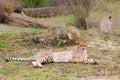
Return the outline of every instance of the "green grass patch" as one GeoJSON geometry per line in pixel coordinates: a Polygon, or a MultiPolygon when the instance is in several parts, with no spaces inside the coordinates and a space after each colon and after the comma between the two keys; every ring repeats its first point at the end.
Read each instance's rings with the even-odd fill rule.
{"type": "Polygon", "coordinates": [[[18,0],[21,1],[22,4],[25,4],[23,5],[29,8],[35,7],[33,8],[40,7],[44,7],[52,5],[51,4],[50,0],[35,0],[37,1],[31,0],[18,0]]]}
{"type": "Polygon", "coordinates": [[[10,35],[15,33],[15,32],[11,30],[7,30],[7,31],[2,32],[2,34],[10,35]]]}
{"type": "Polygon", "coordinates": [[[6,47],[5,42],[1,41],[0,42],[0,49],[5,48],[6,47]]]}
{"type": "Polygon", "coordinates": [[[58,76],[60,77],[55,78],[58,80],[70,80],[66,77],[58,76]]]}
{"type": "Polygon", "coordinates": [[[65,16],[58,16],[49,18],[45,18],[39,19],[45,21],[50,21],[52,23],[59,25],[63,25],[70,24],[74,24],[74,22],[75,20],[73,15],[69,15],[65,16]]]}
{"type": "Polygon", "coordinates": [[[9,74],[9,72],[3,69],[0,69],[0,74],[9,74]]]}
{"type": "Polygon", "coordinates": [[[36,71],[35,69],[36,72],[29,71],[25,71],[20,73],[21,77],[29,77],[29,76],[33,77],[37,79],[42,78],[47,78],[51,76],[52,74],[53,76],[53,72],[49,71],[51,70],[44,69],[43,70],[39,71],[41,70],[36,71]]]}

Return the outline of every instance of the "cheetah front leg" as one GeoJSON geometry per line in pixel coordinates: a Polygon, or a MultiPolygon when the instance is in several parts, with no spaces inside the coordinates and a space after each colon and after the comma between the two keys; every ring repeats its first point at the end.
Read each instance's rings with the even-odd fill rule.
{"type": "Polygon", "coordinates": [[[43,65],[39,62],[41,61],[33,61],[32,63],[34,67],[44,68],[43,67],[43,65]]]}
{"type": "Polygon", "coordinates": [[[97,62],[95,60],[91,59],[87,59],[83,61],[83,63],[90,64],[97,64],[97,62]]]}

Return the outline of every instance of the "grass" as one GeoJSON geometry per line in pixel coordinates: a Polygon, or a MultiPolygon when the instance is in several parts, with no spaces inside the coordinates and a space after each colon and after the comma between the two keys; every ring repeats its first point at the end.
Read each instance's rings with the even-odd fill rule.
{"type": "Polygon", "coordinates": [[[40,21],[44,21],[52,24],[56,24],[53,26],[57,26],[55,27],[68,24],[74,24],[74,16],[73,15],[69,15],[67,16],[60,16],[48,18],[42,18],[37,20],[40,21]],[[64,18],[63,19],[63,17],[64,17],[64,18]]]}
{"type": "Polygon", "coordinates": [[[0,74],[7,74],[5,75],[9,74],[8,71],[1,69],[0,70],[0,74]]]}
{"type": "MultiPolygon", "coordinates": [[[[98,44],[95,44],[94,47],[89,46],[88,51],[88,53],[89,57],[95,59],[98,63],[98,65],[77,64],[73,63],[60,63],[56,64],[54,63],[50,64],[46,64],[45,63],[44,68],[40,69],[41,68],[33,68],[32,64],[27,62],[13,62],[5,63],[3,60],[1,64],[5,68],[1,69],[0,68],[0,73],[4,75],[4,79],[15,80],[15,79],[20,80],[27,80],[25,79],[34,80],[39,80],[37,79],[44,80],[71,80],[78,79],[83,77],[94,76],[110,76],[117,75],[117,77],[120,73],[120,67],[119,62],[120,64],[119,57],[119,49],[117,49],[118,45],[114,45],[115,48],[116,46],[116,49],[114,50],[108,48],[105,50],[98,50],[102,47],[98,44]]],[[[14,43],[6,43],[7,47],[3,48],[1,48],[0,56],[3,56],[2,59],[3,59],[6,57],[14,56],[17,57],[29,57],[35,54],[33,53],[38,51],[40,48],[36,50],[35,47],[35,45],[31,45],[27,46],[27,43],[22,41],[18,41],[20,42],[14,43]],[[24,42],[24,46],[23,44],[24,42]],[[14,46],[12,45],[14,44],[14,46]],[[3,55],[7,55],[5,56],[3,55]]],[[[118,34],[120,34],[120,33],[114,34],[114,36],[111,36],[111,34],[107,35],[103,35],[105,34],[98,33],[99,40],[104,40],[105,42],[101,44],[105,45],[107,42],[109,40],[113,42],[114,42],[118,41],[117,43],[119,43],[119,37],[118,34]],[[106,38],[106,40],[103,39],[106,38]]],[[[96,39],[96,35],[95,35],[91,32],[94,30],[89,30],[87,31],[82,31],[85,37],[85,41],[89,43],[92,43],[93,40],[96,43],[94,40],[96,39]],[[91,37],[86,37],[89,36],[92,35],[91,37]]],[[[25,33],[20,37],[21,36],[19,32],[18,34],[12,35],[2,37],[2,41],[3,40],[11,42],[15,39],[17,38],[17,40],[21,39],[26,38],[25,33]]],[[[58,50],[59,52],[59,48],[55,48],[58,50]]],[[[54,48],[51,49],[55,50],[54,48]]],[[[8,34],[3,34],[6,35],[8,34]]],[[[65,46],[64,48],[66,48],[65,46]]]]}
{"type": "Polygon", "coordinates": [[[0,41],[0,49],[7,47],[6,46],[4,42],[2,41],[0,41]]]}
{"type": "MultiPolygon", "coordinates": [[[[11,62],[7,63],[3,61],[5,59],[4,58],[13,56],[14,57],[28,57],[32,56],[37,52],[40,50],[42,50],[44,49],[38,46],[41,44],[30,44],[30,36],[38,36],[40,35],[50,37],[48,34],[49,31],[45,30],[40,30],[32,28],[19,28],[12,28],[12,25],[8,30],[8,25],[4,31],[0,33],[0,62],[1,60],[0,67],[0,74],[2,74],[4,80],[80,80],[80,78],[83,78],[93,76],[108,76],[108,77],[112,76],[116,76],[120,77],[120,52],[120,26],[118,26],[117,32],[113,34],[105,34],[101,33],[95,29],[91,29],[86,31],[82,30],[81,31],[83,34],[83,38],[79,40],[82,40],[88,43],[88,49],[87,49],[89,57],[95,59],[98,63],[98,65],[81,64],[71,63],[62,63],[54,64],[56,63],[46,64],[45,63],[44,68],[34,68],[31,63],[27,62],[11,62]],[[112,45],[112,49],[111,47],[112,45]]],[[[70,16],[65,16],[49,18],[37,19],[40,21],[44,21],[48,22],[51,21],[51,23],[58,24],[54,26],[56,26],[69,24],[73,24],[74,21],[73,16],[69,15],[70,16]]],[[[94,21],[100,20],[100,18],[107,14],[104,11],[102,15],[101,13],[103,12],[97,11],[91,15],[91,20],[94,21]]],[[[43,50],[51,50],[55,51],[55,50],[59,51],[67,49],[71,49],[71,45],[69,48],[68,46],[60,48],[48,47],[43,50]]],[[[0,25],[1,26],[7,26],[5,25],[0,25]]],[[[113,15],[115,14],[117,13],[113,13],[113,15]]],[[[1,28],[0,26],[0,30],[2,30],[1,28]]],[[[119,6],[118,4],[117,8],[119,6]]],[[[109,5],[112,6],[114,5],[109,5]]],[[[87,79],[90,80],[92,79],[87,79]]]]}
{"type": "Polygon", "coordinates": [[[32,34],[37,33],[39,33],[49,31],[44,29],[39,29],[35,28],[35,26],[34,25],[29,27],[23,27],[22,25],[22,27],[19,25],[11,23],[7,24],[0,24],[0,35],[9,35],[16,34],[21,33],[19,34],[26,33],[34,33],[32,34]],[[14,26],[13,27],[13,25],[14,25],[14,26]]]}

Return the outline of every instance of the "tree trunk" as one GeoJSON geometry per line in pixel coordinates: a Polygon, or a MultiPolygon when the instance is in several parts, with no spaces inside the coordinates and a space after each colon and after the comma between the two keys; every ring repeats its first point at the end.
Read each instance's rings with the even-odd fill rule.
{"type": "MultiPolygon", "coordinates": [[[[4,7],[3,4],[0,4],[0,19],[0,23],[5,23],[4,11],[4,7]]],[[[0,3],[3,1],[0,0],[0,3]]]]}
{"type": "Polygon", "coordinates": [[[76,21],[75,25],[77,28],[86,30],[87,28],[86,19],[83,17],[79,18],[76,18],[76,19],[75,23],[76,21]]]}

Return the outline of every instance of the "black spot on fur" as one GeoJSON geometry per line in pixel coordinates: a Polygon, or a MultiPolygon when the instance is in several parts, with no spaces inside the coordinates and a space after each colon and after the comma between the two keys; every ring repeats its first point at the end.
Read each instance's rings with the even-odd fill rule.
{"type": "Polygon", "coordinates": [[[96,65],[98,64],[95,60],[93,64],[96,65]]]}

